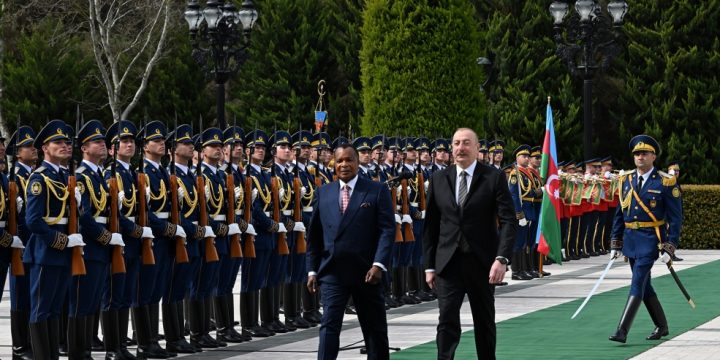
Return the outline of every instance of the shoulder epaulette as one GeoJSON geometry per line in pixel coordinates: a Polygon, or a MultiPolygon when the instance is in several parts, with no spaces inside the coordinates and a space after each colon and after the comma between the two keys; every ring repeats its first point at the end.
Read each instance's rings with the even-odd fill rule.
{"type": "Polygon", "coordinates": [[[84,171],[85,173],[86,167],[84,166],[80,166],[76,169],[76,173],[78,173],[82,174],[84,171]]]}
{"type": "Polygon", "coordinates": [[[675,186],[677,182],[677,178],[673,175],[671,175],[662,171],[658,171],[658,172],[662,177],[662,182],[663,186],[675,186]]]}
{"type": "Polygon", "coordinates": [[[262,170],[268,172],[272,171],[271,170],[271,168],[269,167],[262,167],[262,170]]]}
{"type": "Polygon", "coordinates": [[[39,166],[37,169],[35,169],[34,173],[38,173],[39,174],[43,172],[47,169],[44,165],[39,166]]]}

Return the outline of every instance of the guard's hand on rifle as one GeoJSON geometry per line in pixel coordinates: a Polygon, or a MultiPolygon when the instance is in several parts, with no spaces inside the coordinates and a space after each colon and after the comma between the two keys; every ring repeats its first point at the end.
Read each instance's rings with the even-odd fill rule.
{"type": "Polygon", "coordinates": [[[242,189],[238,186],[237,185],[234,189],[234,195],[235,199],[238,199],[242,193],[242,189]]]}
{"type": "Polygon", "coordinates": [[[211,226],[204,226],[204,237],[210,237],[215,238],[216,236],[211,226]]]}
{"type": "Polygon", "coordinates": [[[177,225],[176,227],[176,231],[174,235],[174,236],[179,237],[185,238],[187,237],[186,233],[182,227],[183,226],[177,225]]]}
{"type": "Polygon", "coordinates": [[[229,224],[228,225],[228,230],[227,235],[229,236],[241,234],[241,231],[238,224],[236,223],[231,223],[229,224]]]}
{"type": "Polygon", "coordinates": [[[293,231],[300,232],[305,232],[306,230],[305,226],[304,226],[303,222],[297,222],[294,224],[293,231]]]}
{"type": "Polygon", "coordinates": [[[109,243],[109,245],[116,245],[124,247],[126,245],[125,244],[122,238],[122,235],[118,233],[112,233],[111,239],[109,243]]]}
{"type": "Polygon", "coordinates": [[[257,189],[253,189],[251,193],[252,195],[252,199],[251,199],[253,203],[255,201],[258,195],[258,191],[257,189]]]}
{"type": "Polygon", "coordinates": [[[395,221],[397,224],[401,224],[402,222],[401,217],[400,215],[396,213],[395,215],[394,213],[395,217],[395,221]]]}
{"type": "Polygon", "coordinates": [[[122,190],[118,192],[118,205],[119,209],[122,209],[122,204],[125,199],[125,194],[122,190]]]}
{"type": "Polygon", "coordinates": [[[210,183],[206,183],[204,191],[205,191],[205,195],[206,199],[211,197],[211,192],[210,183]]]}
{"type": "Polygon", "coordinates": [[[178,202],[182,203],[184,199],[185,195],[185,189],[182,187],[178,187],[178,192],[177,190],[178,198],[178,202]]]}
{"type": "Polygon", "coordinates": [[[82,198],[82,195],[79,189],[76,186],[75,190],[75,194],[74,194],[76,201],[78,205],[79,206],[80,206],[82,198]]]}
{"type": "Polygon", "coordinates": [[[307,188],[304,186],[302,186],[301,189],[301,196],[305,196],[307,193],[307,188]]]}
{"type": "Polygon", "coordinates": [[[667,264],[671,262],[672,261],[672,257],[666,252],[664,252],[660,258],[661,262],[665,264],[667,264]]]}
{"type": "Polygon", "coordinates": [[[278,193],[279,195],[279,199],[283,199],[285,196],[285,188],[280,188],[278,193]]]}
{"type": "Polygon", "coordinates": [[[154,239],[154,236],[150,227],[143,227],[142,232],[141,238],[144,239],[154,239]]]}
{"type": "Polygon", "coordinates": [[[147,204],[149,204],[151,200],[151,191],[149,186],[146,186],[145,190],[146,196],[146,200],[147,204]]]}
{"type": "Polygon", "coordinates": [[[24,201],[22,197],[20,196],[18,196],[16,200],[16,203],[17,211],[16,211],[18,214],[21,213],[24,203],[24,201]]]}
{"type": "Polygon", "coordinates": [[[426,180],[424,183],[424,188],[426,193],[428,192],[429,188],[429,180],[426,180]]]}
{"type": "Polygon", "coordinates": [[[248,224],[245,233],[254,236],[258,235],[257,234],[252,224],[248,224]]]}
{"type": "Polygon", "coordinates": [[[83,242],[83,238],[81,234],[72,234],[68,235],[68,241],[66,247],[70,247],[70,248],[79,246],[83,246],[87,245],[83,242]]]}
{"type": "Polygon", "coordinates": [[[278,233],[287,233],[287,230],[285,226],[281,221],[279,224],[278,222],[278,233]]]}
{"type": "Polygon", "coordinates": [[[11,244],[12,249],[13,248],[20,249],[24,249],[25,247],[22,242],[20,238],[17,236],[13,236],[13,240],[11,244]]]}
{"type": "Polygon", "coordinates": [[[412,224],[413,221],[412,220],[411,216],[408,214],[404,214],[403,216],[402,214],[402,218],[401,222],[404,223],[412,224]]]}

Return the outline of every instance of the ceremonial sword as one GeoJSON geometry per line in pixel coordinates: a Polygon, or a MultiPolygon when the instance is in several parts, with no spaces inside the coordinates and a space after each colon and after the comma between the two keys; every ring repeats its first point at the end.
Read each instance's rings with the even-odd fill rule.
{"type": "Polygon", "coordinates": [[[578,315],[588,302],[594,294],[618,256],[618,252],[615,252],[597,281],[592,289],[583,302],[572,316],[571,319],[573,319],[578,315]]]}

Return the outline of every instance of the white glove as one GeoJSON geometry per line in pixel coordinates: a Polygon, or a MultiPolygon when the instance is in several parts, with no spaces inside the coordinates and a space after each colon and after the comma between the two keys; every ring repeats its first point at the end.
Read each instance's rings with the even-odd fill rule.
{"type": "Polygon", "coordinates": [[[118,245],[123,247],[126,245],[125,244],[122,238],[122,235],[118,233],[112,233],[112,235],[109,245],[118,245]]]}
{"type": "Polygon", "coordinates": [[[24,201],[22,197],[20,196],[18,196],[16,200],[17,214],[21,213],[24,203],[24,201]]]}
{"type": "Polygon", "coordinates": [[[611,250],[610,256],[611,260],[613,258],[617,258],[621,256],[622,256],[622,252],[619,250],[613,250],[615,249],[611,250]]]}
{"type": "Polygon", "coordinates": [[[278,233],[287,233],[287,230],[284,224],[282,223],[278,223],[278,233]]]}
{"type": "Polygon", "coordinates": [[[236,223],[232,223],[228,224],[228,231],[227,235],[230,236],[234,235],[241,234],[241,231],[238,224],[236,223]]]}
{"type": "Polygon", "coordinates": [[[242,190],[239,186],[234,188],[234,193],[235,199],[237,199],[239,198],[241,193],[242,193],[242,190]]]}
{"type": "Polygon", "coordinates": [[[257,234],[252,224],[248,224],[247,228],[245,232],[247,234],[251,235],[256,236],[257,234]]]}
{"type": "Polygon", "coordinates": [[[179,202],[183,202],[186,193],[183,187],[178,187],[178,191],[177,192],[178,196],[178,200],[179,202]]]}
{"type": "Polygon", "coordinates": [[[527,226],[528,222],[525,218],[519,220],[519,225],[522,227],[527,226]]]}
{"type": "Polygon", "coordinates": [[[145,189],[146,197],[146,201],[149,205],[151,198],[151,193],[149,185],[148,187],[147,185],[145,189]]]}
{"type": "Polygon", "coordinates": [[[87,245],[83,242],[83,238],[81,234],[70,234],[72,235],[68,235],[68,242],[66,246],[66,247],[70,247],[70,248],[79,246],[83,246],[87,245]]]}
{"type": "Polygon", "coordinates": [[[666,252],[664,252],[660,258],[660,261],[663,263],[667,264],[671,262],[672,261],[672,257],[666,252]]]}
{"type": "Polygon", "coordinates": [[[119,191],[118,194],[118,209],[119,211],[122,210],[123,204],[124,198],[125,200],[125,195],[124,191],[119,191]]]}
{"type": "Polygon", "coordinates": [[[187,237],[186,233],[182,227],[183,226],[177,225],[176,227],[176,231],[174,235],[174,236],[179,237],[185,238],[187,237]]]}
{"type": "Polygon", "coordinates": [[[82,201],[82,196],[80,191],[76,186],[75,191],[75,198],[78,205],[79,207],[82,201]]]}
{"type": "Polygon", "coordinates": [[[395,215],[394,213],[395,217],[395,222],[399,224],[401,224],[401,217],[400,215],[396,213],[395,215]]]}
{"type": "Polygon", "coordinates": [[[215,238],[216,236],[211,226],[204,226],[204,236],[202,236],[206,238],[209,237],[215,238]]]}
{"type": "Polygon", "coordinates": [[[150,227],[143,227],[141,238],[144,239],[154,239],[154,236],[150,227]]]}
{"type": "Polygon", "coordinates": [[[411,216],[408,214],[404,214],[406,215],[402,215],[402,223],[405,223],[412,224],[413,221],[412,220],[411,216]]]}
{"type": "Polygon", "coordinates": [[[674,176],[676,172],[675,171],[674,169],[670,169],[668,172],[669,174],[674,176]]]}
{"type": "Polygon", "coordinates": [[[279,198],[282,199],[284,198],[285,194],[285,190],[284,188],[280,188],[279,191],[279,198]]]}
{"type": "Polygon", "coordinates": [[[205,195],[206,199],[210,198],[211,192],[210,185],[209,183],[205,185],[205,195]]]}
{"type": "Polygon", "coordinates": [[[307,190],[305,186],[302,186],[301,189],[301,196],[305,196],[307,194],[307,190]]]}
{"type": "Polygon", "coordinates": [[[400,185],[399,184],[396,188],[396,193],[399,195],[397,196],[401,196],[402,192],[402,186],[400,185]]]}
{"type": "Polygon", "coordinates": [[[13,240],[11,244],[11,246],[12,248],[23,249],[25,248],[21,240],[18,236],[13,236],[13,240]]]}
{"type": "Polygon", "coordinates": [[[306,230],[305,226],[304,226],[303,222],[296,222],[294,225],[293,231],[300,232],[305,232],[306,230]]]}
{"type": "Polygon", "coordinates": [[[255,201],[258,195],[258,191],[257,189],[253,189],[251,193],[252,193],[252,199],[251,199],[253,203],[255,201]]]}
{"type": "Polygon", "coordinates": [[[427,211],[423,210],[421,212],[421,219],[425,219],[426,212],[427,211]]]}
{"type": "Polygon", "coordinates": [[[424,188],[426,193],[428,192],[429,186],[429,180],[426,180],[424,183],[424,188]]]}

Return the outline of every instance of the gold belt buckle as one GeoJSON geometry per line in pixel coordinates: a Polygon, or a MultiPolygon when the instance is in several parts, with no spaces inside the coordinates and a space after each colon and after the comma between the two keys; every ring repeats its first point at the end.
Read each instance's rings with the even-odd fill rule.
{"type": "Polygon", "coordinates": [[[631,222],[629,228],[632,229],[639,229],[639,223],[637,222],[631,222]]]}

